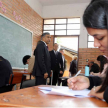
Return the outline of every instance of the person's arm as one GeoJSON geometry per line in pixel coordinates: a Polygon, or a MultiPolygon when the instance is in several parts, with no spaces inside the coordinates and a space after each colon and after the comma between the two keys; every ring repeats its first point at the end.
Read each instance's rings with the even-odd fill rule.
{"type": "Polygon", "coordinates": [[[91,89],[90,93],[87,95],[92,96],[94,96],[100,99],[104,99],[108,104],[108,85],[107,88],[106,87],[105,91],[101,92],[97,92],[101,87],[102,86],[98,86],[96,87],[91,89]]]}
{"type": "Polygon", "coordinates": [[[69,88],[74,89],[72,90],[77,90],[88,89],[86,88],[91,89],[95,86],[99,86],[101,83],[102,82],[100,77],[95,76],[91,77],[79,76],[70,78],[67,80],[69,88]]]}
{"type": "Polygon", "coordinates": [[[45,51],[44,53],[45,50],[44,45],[40,44],[37,48],[37,52],[38,52],[36,56],[37,56],[36,59],[37,57],[37,61],[40,68],[42,72],[42,74],[48,73],[47,72],[47,71],[45,63],[45,51]]]}
{"type": "Polygon", "coordinates": [[[102,82],[101,78],[97,76],[89,76],[88,79],[89,77],[90,85],[88,89],[91,89],[95,86],[99,86],[102,82]]]}
{"type": "Polygon", "coordinates": [[[91,77],[77,76],[78,77],[71,78],[66,81],[68,81],[68,85],[70,89],[77,90],[88,89],[86,88],[91,89],[92,87],[92,89],[89,94],[89,96],[94,96],[98,98],[103,99],[108,103],[108,85],[104,92],[98,93],[97,92],[100,88],[101,86],[98,85],[100,85],[102,81],[100,77],[94,76],[96,77],[91,77]],[[93,86],[97,86],[98,87],[93,88],[93,86]]]}
{"type": "Polygon", "coordinates": [[[34,65],[35,60],[35,56],[32,56],[30,59],[28,66],[28,73],[32,73],[34,65]]]}

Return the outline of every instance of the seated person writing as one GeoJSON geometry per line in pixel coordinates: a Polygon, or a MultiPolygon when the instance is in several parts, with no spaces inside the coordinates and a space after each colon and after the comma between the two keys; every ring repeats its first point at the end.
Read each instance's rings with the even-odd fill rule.
{"type": "MultiPolygon", "coordinates": [[[[98,47],[99,50],[103,53],[104,53],[104,55],[108,57],[108,0],[92,0],[90,4],[89,4],[84,12],[83,19],[83,23],[87,30],[88,34],[91,34],[89,35],[93,36],[94,40],[94,47],[98,47]]],[[[102,82],[102,79],[100,77],[96,76],[87,77],[83,76],[79,76],[72,78],[68,79],[68,84],[69,88],[74,89],[72,90],[76,90],[87,89],[85,88],[91,89],[90,94],[89,92],[89,96],[94,96],[98,98],[103,99],[108,103],[108,66],[106,70],[105,74],[106,72],[105,79],[104,77],[102,82]],[[98,86],[97,87],[93,88],[94,86],[98,86]]]]}
{"type": "Polygon", "coordinates": [[[95,73],[99,73],[99,68],[98,64],[94,63],[94,61],[89,61],[88,64],[90,70],[90,74],[91,72],[95,73]]]}
{"type": "Polygon", "coordinates": [[[108,61],[107,58],[103,55],[99,55],[97,58],[98,63],[99,61],[100,67],[100,72],[98,73],[91,72],[90,74],[95,76],[104,77],[105,75],[105,71],[108,65],[108,61]]]}

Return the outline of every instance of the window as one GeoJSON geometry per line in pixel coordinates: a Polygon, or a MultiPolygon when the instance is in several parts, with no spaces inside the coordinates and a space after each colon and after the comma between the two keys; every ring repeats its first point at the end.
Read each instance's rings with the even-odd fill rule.
{"type": "Polygon", "coordinates": [[[94,40],[93,36],[89,35],[88,36],[88,48],[95,48],[94,45],[94,40]]]}
{"type": "Polygon", "coordinates": [[[52,35],[63,35],[61,36],[66,35],[75,35],[73,36],[78,35],[80,35],[80,18],[64,18],[60,19],[57,18],[53,19],[44,19],[43,33],[44,32],[48,32],[52,35]]]}

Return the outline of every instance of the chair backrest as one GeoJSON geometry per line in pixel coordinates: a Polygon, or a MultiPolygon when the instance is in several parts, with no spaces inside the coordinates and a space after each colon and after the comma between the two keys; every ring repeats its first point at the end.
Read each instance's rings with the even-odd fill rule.
{"type": "Polygon", "coordinates": [[[22,87],[22,82],[26,79],[26,75],[22,73],[16,72],[15,73],[10,75],[9,84],[6,85],[2,87],[0,87],[0,93],[2,93],[6,92],[11,91],[14,85],[18,83],[21,83],[20,88],[22,87]]]}
{"type": "Polygon", "coordinates": [[[13,83],[12,85],[13,74],[10,75],[9,84],[3,85],[5,86],[0,87],[0,93],[2,93],[12,91],[12,89],[14,85],[13,83]]]}
{"type": "Polygon", "coordinates": [[[16,72],[13,74],[11,74],[9,84],[13,84],[22,83],[22,81],[26,79],[26,75],[25,77],[23,73],[16,72]]]}
{"type": "Polygon", "coordinates": [[[1,87],[0,88],[0,93],[2,93],[12,91],[12,89],[14,85],[15,84],[10,84],[12,85],[8,85],[1,87]]]}

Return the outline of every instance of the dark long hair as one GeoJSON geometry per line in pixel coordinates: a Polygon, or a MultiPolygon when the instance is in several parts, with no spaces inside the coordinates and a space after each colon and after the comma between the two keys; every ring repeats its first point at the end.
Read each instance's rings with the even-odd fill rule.
{"type": "MultiPolygon", "coordinates": [[[[87,28],[102,29],[107,29],[108,31],[108,0],[92,0],[91,2],[87,7],[84,13],[83,18],[83,22],[85,27],[87,28]]],[[[99,91],[97,92],[103,92],[106,88],[107,85],[108,87],[108,77],[107,79],[108,75],[108,69],[107,67],[105,74],[106,72],[106,77],[105,77],[101,87],[99,91]]]]}
{"type": "Polygon", "coordinates": [[[108,61],[106,57],[102,55],[100,55],[97,57],[97,61],[100,61],[100,70],[101,74],[104,68],[104,66],[107,62],[108,64],[108,61]]]}

